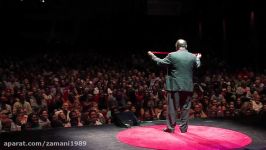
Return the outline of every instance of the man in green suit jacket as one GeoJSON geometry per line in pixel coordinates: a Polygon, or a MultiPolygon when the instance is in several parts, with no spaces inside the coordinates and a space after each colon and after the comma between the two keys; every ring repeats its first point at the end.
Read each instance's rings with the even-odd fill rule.
{"type": "Polygon", "coordinates": [[[174,133],[175,128],[176,124],[176,111],[179,106],[181,110],[181,116],[180,131],[183,133],[187,132],[188,126],[189,115],[189,111],[191,106],[191,96],[192,98],[194,84],[193,83],[193,72],[194,68],[198,68],[201,64],[200,62],[201,54],[193,54],[187,51],[187,43],[184,39],[179,39],[176,43],[176,51],[168,54],[165,58],[161,59],[156,56],[151,52],[149,50],[148,54],[158,65],[163,66],[167,66],[168,68],[166,79],[166,87],[168,103],[168,113],[166,121],[168,127],[163,130],[166,132],[174,133]]]}

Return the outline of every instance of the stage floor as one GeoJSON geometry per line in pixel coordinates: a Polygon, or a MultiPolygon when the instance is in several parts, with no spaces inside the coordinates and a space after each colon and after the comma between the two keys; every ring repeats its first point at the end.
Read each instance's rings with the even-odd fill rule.
{"type": "MultiPolygon", "coordinates": [[[[0,150],[7,149],[54,149],[58,150],[60,149],[91,150],[140,150],[145,148],[131,146],[123,143],[118,140],[116,136],[119,132],[127,128],[122,128],[112,125],[105,125],[101,126],[94,126],[75,128],[63,128],[40,130],[35,130],[23,132],[0,133],[0,150]],[[23,142],[29,146],[22,146],[23,142]],[[28,144],[37,145],[38,146],[30,146],[28,144]]],[[[252,139],[252,143],[241,149],[242,150],[259,150],[266,149],[266,129],[254,126],[248,125],[244,125],[240,123],[227,120],[211,120],[190,120],[190,125],[215,127],[232,130],[242,133],[248,136],[252,139]]],[[[164,125],[166,121],[152,121],[150,122],[145,122],[141,123],[141,126],[160,125],[164,125]]]]}

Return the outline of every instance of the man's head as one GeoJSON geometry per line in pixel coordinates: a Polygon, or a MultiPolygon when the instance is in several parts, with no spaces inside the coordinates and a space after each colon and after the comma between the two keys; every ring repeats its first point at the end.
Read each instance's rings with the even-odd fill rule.
{"type": "Polygon", "coordinates": [[[44,109],[40,111],[40,118],[45,121],[48,119],[48,111],[44,109]]]}
{"type": "Polygon", "coordinates": [[[66,101],[65,103],[63,103],[62,109],[64,110],[68,110],[69,109],[69,105],[66,101]]]}
{"type": "Polygon", "coordinates": [[[78,121],[78,115],[76,111],[74,110],[70,112],[69,116],[72,122],[74,120],[77,121],[78,121]]]}
{"type": "Polygon", "coordinates": [[[175,45],[176,47],[176,49],[183,48],[187,48],[187,42],[186,41],[182,39],[178,39],[175,45]]]}
{"type": "Polygon", "coordinates": [[[33,113],[29,115],[29,123],[30,123],[32,128],[35,127],[39,126],[39,116],[37,114],[33,113]]]}
{"type": "Polygon", "coordinates": [[[94,110],[90,110],[89,114],[89,118],[90,118],[92,122],[96,122],[98,118],[98,115],[96,111],[94,110]]]}

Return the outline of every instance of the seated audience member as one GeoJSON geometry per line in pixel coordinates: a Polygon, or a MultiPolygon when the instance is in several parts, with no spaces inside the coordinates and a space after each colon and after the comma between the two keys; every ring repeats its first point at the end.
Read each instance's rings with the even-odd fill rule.
{"type": "Polygon", "coordinates": [[[51,123],[51,127],[54,128],[64,127],[63,123],[61,122],[63,121],[58,120],[58,118],[57,114],[54,114],[52,117],[51,123]]]}
{"type": "Polygon", "coordinates": [[[64,110],[60,110],[60,111],[55,112],[55,117],[53,119],[53,123],[52,121],[53,126],[58,127],[71,127],[71,125],[69,121],[68,121],[66,116],[64,112],[62,111],[64,110]]]}
{"type": "Polygon", "coordinates": [[[258,114],[261,110],[263,107],[263,105],[261,101],[260,100],[260,95],[256,92],[255,91],[251,99],[252,105],[252,109],[258,114]]]}
{"type": "Polygon", "coordinates": [[[41,127],[42,128],[51,128],[51,123],[48,117],[48,111],[44,109],[40,111],[39,124],[41,127]]]}
{"type": "Polygon", "coordinates": [[[62,111],[64,114],[66,118],[66,121],[69,122],[70,121],[69,114],[70,112],[69,107],[69,103],[65,102],[66,103],[63,103],[62,107],[62,111]]]}
{"type": "Polygon", "coordinates": [[[29,115],[29,119],[27,123],[27,129],[42,129],[42,128],[39,123],[39,118],[38,114],[33,113],[29,115]]]}
{"type": "Polygon", "coordinates": [[[102,125],[103,124],[100,120],[99,116],[95,110],[90,110],[88,115],[89,121],[88,125],[102,125]]]}
{"type": "Polygon", "coordinates": [[[18,131],[26,130],[27,129],[28,121],[28,116],[25,112],[21,112],[17,114],[15,120],[15,125],[18,131]]]}
{"type": "Polygon", "coordinates": [[[10,105],[5,102],[2,102],[2,104],[0,108],[0,112],[1,114],[5,114],[6,115],[10,118],[12,117],[12,110],[10,105]]]}
{"type": "Polygon", "coordinates": [[[14,103],[13,108],[13,114],[14,114],[16,115],[18,111],[19,110],[20,110],[27,113],[27,115],[31,114],[32,113],[32,109],[30,103],[26,101],[25,102],[25,98],[23,94],[20,94],[20,95],[16,102],[14,103]]]}
{"type": "Polygon", "coordinates": [[[7,118],[2,119],[1,121],[1,125],[2,127],[1,132],[10,132],[11,130],[11,123],[12,123],[11,119],[10,119],[6,117],[7,118]]]}
{"type": "Polygon", "coordinates": [[[143,121],[153,121],[154,119],[154,118],[151,112],[149,111],[151,110],[145,110],[144,112],[143,121]]]}
{"type": "Polygon", "coordinates": [[[19,129],[18,129],[13,121],[13,120],[10,119],[7,115],[3,114],[0,113],[0,132],[6,132],[15,131],[19,131],[19,129]]]}
{"type": "Polygon", "coordinates": [[[79,117],[76,111],[74,110],[70,112],[70,115],[69,113],[71,127],[77,126],[80,127],[84,125],[80,122],[79,117]]]}
{"type": "Polygon", "coordinates": [[[207,118],[207,116],[204,112],[201,105],[197,104],[194,106],[194,118],[207,118]]]}
{"type": "Polygon", "coordinates": [[[217,108],[214,104],[213,107],[212,105],[208,111],[208,117],[211,118],[217,118],[217,108]]]}

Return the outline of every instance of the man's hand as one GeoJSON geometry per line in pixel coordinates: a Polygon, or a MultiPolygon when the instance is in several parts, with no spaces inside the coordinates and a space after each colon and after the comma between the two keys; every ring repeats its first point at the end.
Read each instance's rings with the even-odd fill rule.
{"type": "Polygon", "coordinates": [[[149,51],[146,53],[150,56],[152,56],[154,54],[150,51],[149,51]]]}
{"type": "Polygon", "coordinates": [[[196,56],[199,60],[202,56],[200,53],[197,53],[196,56]]]}

